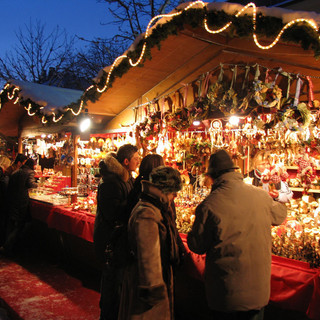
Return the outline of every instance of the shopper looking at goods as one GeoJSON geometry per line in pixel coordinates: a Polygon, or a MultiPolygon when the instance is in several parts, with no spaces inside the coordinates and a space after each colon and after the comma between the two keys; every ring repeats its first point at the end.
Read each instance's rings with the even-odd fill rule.
{"type": "Polygon", "coordinates": [[[24,154],[18,153],[14,161],[5,171],[5,175],[9,176],[14,172],[20,168],[26,162],[28,158],[24,154]]]}
{"type": "Polygon", "coordinates": [[[133,188],[129,196],[128,201],[128,211],[131,213],[132,210],[139,200],[142,190],[142,186],[141,181],[144,180],[149,180],[149,176],[152,170],[157,167],[162,166],[164,165],[164,161],[161,155],[155,154],[147,154],[142,160],[140,164],[138,177],[134,180],[133,188]]]}
{"type": "Polygon", "coordinates": [[[129,143],[119,148],[116,155],[112,154],[108,154],[104,160],[99,163],[102,179],[99,185],[97,195],[97,211],[94,228],[94,243],[97,256],[103,264],[101,286],[100,309],[101,309],[100,320],[114,320],[118,318],[121,285],[123,274],[123,269],[127,262],[128,257],[127,238],[127,224],[129,217],[129,213],[127,210],[127,202],[128,196],[133,186],[133,179],[131,173],[137,169],[140,161],[137,148],[129,143]]]}
{"type": "Polygon", "coordinates": [[[292,199],[293,195],[292,191],[289,187],[286,181],[288,175],[286,171],[283,166],[272,165],[271,157],[270,152],[264,151],[258,151],[253,159],[253,169],[250,173],[250,177],[253,178],[252,183],[254,185],[260,187],[269,192],[270,196],[282,203],[288,202],[292,199]]]}
{"type": "Polygon", "coordinates": [[[33,159],[28,158],[21,168],[12,173],[9,179],[7,194],[8,202],[8,235],[4,244],[0,249],[0,252],[6,254],[13,254],[19,240],[23,238],[26,230],[27,222],[31,221],[31,218],[29,206],[30,199],[29,198],[29,189],[38,187],[37,186],[34,169],[35,164],[33,159]]]}
{"type": "Polygon", "coordinates": [[[213,315],[213,319],[246,319],[254,320],[263,319],[264,308],[268,303],[270,295],[271,260],[271,225],[279,225],[285,220],[287,212],[286,205],[274,200],[266,191],[244,183],[242,175],[235,171],[235,167],[229,154],[224,150],[220,150],[210,156],[208,173],[213,180],[212,190],[205,200],[198,205],[194,224],[186,239],[190,250],[198,254],[206,254],[205,275],[205,285],[207,301],[213,315]]]}
{"type": "Polygon", "coordinates": [[[160,319],[167,320],[174,319],[173,304],[173,294],[174,290],[173,275],[174,268],[179,262],[179,252],[175,224],[170,206],[177,192],[181,189],[182,185],[180,174],[177,170],[170,167],[161,166],[152,170],[150,177],[150,181],[142,181],[142,193],[139,201],[133,210],[128,225],[128,234],[130,246],[133,254],[133,262],[127,266],[124,278],[119,317],[120,320],[131,319],[160,319]]]}
{"type": "Polygon", "coordinates": [[[7,222],[8,218],[7,205],[7,189],[9,178],[9,177],[4,174],[5,170],[9,167],[11,162],[9,158],[7,156],[3,155],[1,156],[0,157],[0,245],[3,245],[5,240],[5,236],[7,231],[7,222]]]}

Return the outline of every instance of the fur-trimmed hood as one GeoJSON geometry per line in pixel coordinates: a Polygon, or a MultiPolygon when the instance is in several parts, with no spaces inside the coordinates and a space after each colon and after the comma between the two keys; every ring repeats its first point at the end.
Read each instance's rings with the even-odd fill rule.
{"type": "Polygon", "coordinates": [[[105,165],[105,170],[106,168],[107,172],[113,173],[117,175],[125,182],[127,182],[129,178],[129,173],[126,168],[124,168],[114,156],[108,153],[103,161],[105,165]]]}

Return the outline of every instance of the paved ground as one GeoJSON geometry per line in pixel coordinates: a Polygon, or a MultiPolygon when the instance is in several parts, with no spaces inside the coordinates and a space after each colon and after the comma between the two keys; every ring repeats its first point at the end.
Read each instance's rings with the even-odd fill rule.
{"type": "MultiPolygon", "coordinates": [[[[18,254],[15,258],[0,257],[0,320],[94,320],[99,318],[99,292],[100,272],[95,268],[86,266],[82,263],[68,259],[64,255],[63,259],[56,259],[60,255],[53,256],[45,253],[42,248],[32,248],[18,254]]],[[[208,311],[204,297],[203,283],[186,276],[182,271],[177,275],[177,290],[176,305],[177,315],[176,320],[209,320],[208,311]]],[[[264,320],[307,320],[306,315],[293,311],[280,309],[275,306],[267,305],[264,320]]]]}

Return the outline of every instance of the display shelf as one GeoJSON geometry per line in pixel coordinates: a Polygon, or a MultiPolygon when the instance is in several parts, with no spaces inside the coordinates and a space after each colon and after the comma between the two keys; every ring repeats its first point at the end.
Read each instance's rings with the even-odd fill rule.
{"type": "MultiPolygon", "coordinates": [[[[297,166],[286,166],[286,169],[289,170],[297,170],[300,168],[297,166]]],[[[314,169],[319,170],[320,170],[320,167],[317,167],[314,169]]]]}
{"type": "MultiPolygon", "coordinates": [[[[305,190],[301,187],[290,187],[290,189],[293,191],[302,192],[305,190]]],[[[309,188],[308,193],[320,193],[320,189],[310,189],[309,188]]]]}

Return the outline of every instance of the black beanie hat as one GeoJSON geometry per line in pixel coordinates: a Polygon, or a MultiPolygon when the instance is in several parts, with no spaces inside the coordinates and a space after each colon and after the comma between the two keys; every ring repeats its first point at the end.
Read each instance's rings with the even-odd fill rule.
{"type": "Polygon", "coordinates": [[[219,176],[222,173],[227,170],[233,169],[237,169],[240,167],[235,166],[230,156],[225,149],[220,149],[210,156],[209,163],[209,165],[207,174],[212,177],[215,178],[219,176]]]}

